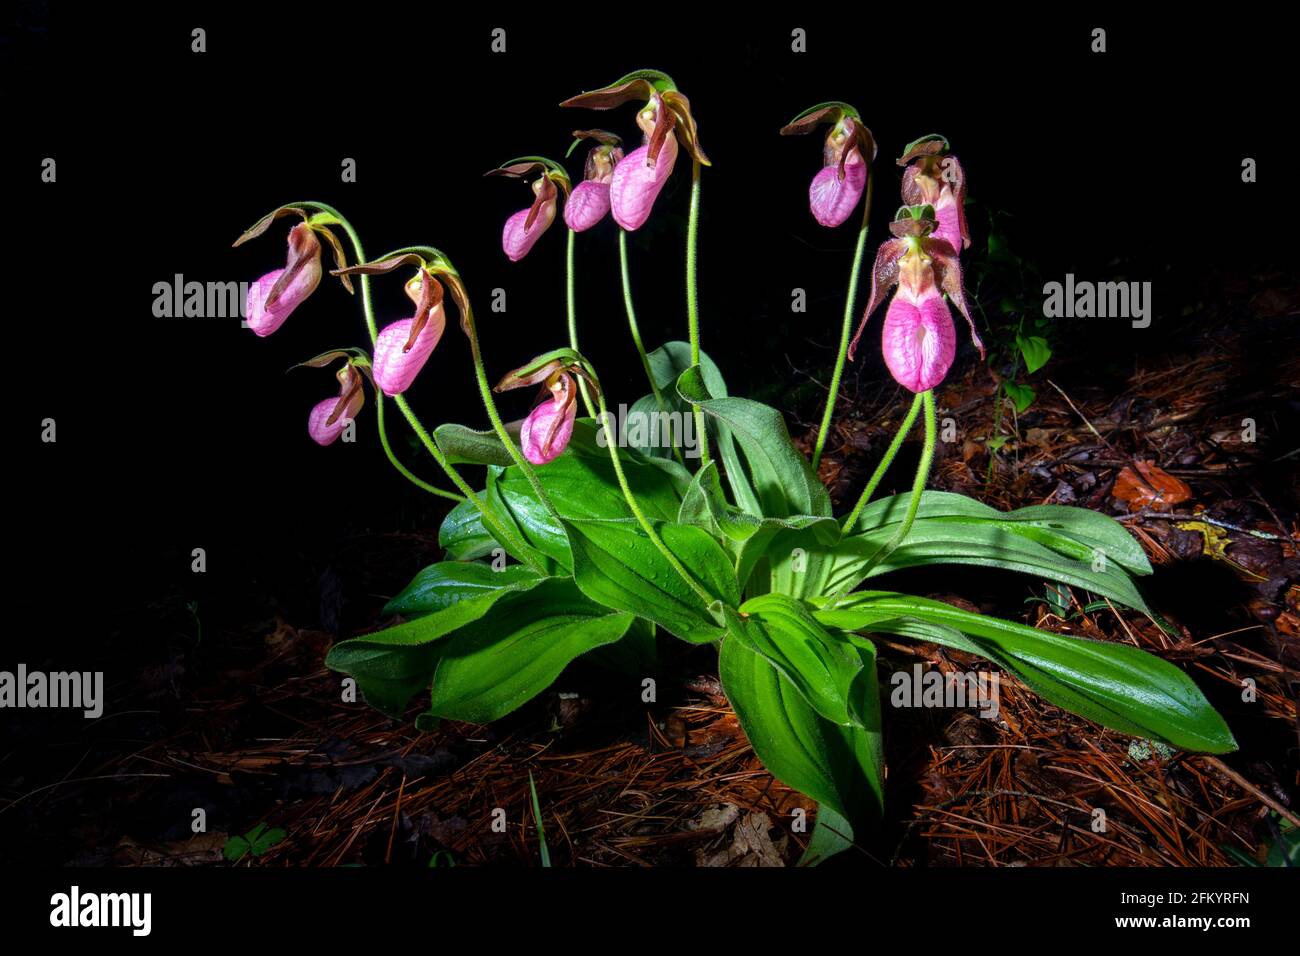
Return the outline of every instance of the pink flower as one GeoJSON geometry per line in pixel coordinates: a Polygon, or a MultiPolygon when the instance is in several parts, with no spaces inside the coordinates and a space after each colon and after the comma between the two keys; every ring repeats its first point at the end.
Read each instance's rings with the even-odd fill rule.
{"type": "Polygon", "coordinates": [[[394,396],[407,390],[426,363],[440,340],[446,325],[442,285],[427,270],[423,270],[409,283],[406,291],[419,307],[415,317],[394,322],[383,329],[376,338],[371,374],[375,384],[385,395],[394,396]]]}
{"type": "Polygon", "coordinates": [[[885,362],[894,378],[901,384],[914,392],[928,391],[942,382],[954,360],[956,347],[955,327],[949,310],[938,288],[932,285],[923,297],[914,302],[901,286],[889,305],[883,327],[882,346],[885,362]]]}
{"type": "Polygon", "coordinates": [[[395,396],[406,391],[427,362],[445,330],[445,316],[440,307],[419,333],[409,351],[404,350],[415,319],[404,319],[391,323],[378,334],[374,350],[373,376],[377,387],[386,395],[395,396]]]}
{"type": "Polygon", "coordinates": [[[503,231],[502,245],[506,255],[512,261],[519,261],[528,253],[539,238],[553,222],[555,217],[555,206],[553,202],[546,205],[535,215],[532,207],[521,210],[508,218],[503,231]],[[533,217],[530,225],[529,216],[533,217]]]}
{"type": "Polygon", "coordinates": [[[615,167],[610,185],[610,204],[614,219],[624,230],[633,231],[640,228],[648,220],[655,201],[671,174],[678,154],[676,137],[669,135],[664,138],[656,160],[651,164],[649,158],[651,148],[649,144],[640,147],[629,154],[615,167]]]}
{"type": "Polygon", "coordinates": [[[576,186],[566,201],[563,214],[566,225],[574,231],[580,232],[591,228],[601,221],[610,210],[610,183],[585,180],[576,186]]]}
{"type": "Polygon", "coordinates": [[[577,406],[575,385],[567,373],[559,373],[548,384],[551,390],[551,396],[535,407],[523,422],[520,434],[520,442],[525,458],[534,465],[544,465],[558,457],[570,441],[575,423],[577,406]]]}
{"type": "Polygon", "coordinates": [[[623,157],[619,137],[601,130],[575,131],[577,139],[594,139],[597,143],[587,154],[583,181],[576,186],[567,197],[564,208],[564,220],[571,231],[580,232],[592,228],[610,211],[610,184],[614,170],[623,157]]]}
{"type": "Polygon", "coordinates": [[[290,231],[288,261],[286,267],[266,274],[250,286],[245,305],[246,322],[260,338],[275,332],[296,308],[315,290],[322,276],[319,242],[310,226],[301,222],[290,231]]]}
{"type": "Polygon", "coordinates": [[[957,254],[972,245],[964,213],[966,186],[964,171],[958,159],[950,153],[948,141],[935,133],[910,143],[897,163],[906,167],[903,173],[901,190],[904,202],[910,205],[930,204],[934,210],[937,224],[932,236],[948,243],[957,254]]]}
{"type": "Polygon", "coordinates": [[[531,206],[510,216],[503,227],[502,247],[510,261],[518,261],[525,256],[554,221],[559,190],[556,183],[562,187],[567,195],[571,187],[569,179],[562,166],[541,157],[525,157],[489,171],[486,175],[522,179],[534,174],[541,174],[530,184],[535,197],[531,206]]]}
{"type": "MultiPolygon", "coordinates": [[[[363,375],[350,359],[338,372],[336,376],[340,384],[340,392],[337,397],[324,400],[315,405],[309,414],[308,431],[311,438],[322,446],[330,445],[339,438],[354,419],[364,403],[363,375]]],[[[321,367],[330,360],[346,353],[335,351],[319,356],[306,364],[321,367]]]]}
{"type": "Polygon", "coordinates": [[[849,152],[843,167],[837,162],[824,166],[813,179],[810,188],[810,209],[818,223],[827,227],[837,227],[849,218],[862,196],[867,178],[867,165],[855,147],[849,152]]]}
{"type": "Polygon", "coordinates": [[[934,237],[936,221],[928,216],[933,207],[926,203],[904,207],[890,227],[894,237],[881,244],[874,264],[870,299],[847,352],[851,361],[855,356],[856,348],[869,318],[892,288],[898,286],[889,306],[882,332],[882,347],[886,365],[897,382],[915,392],[930,391],[943,381],[955,358],[956,336],[953,318],[944,297],[948,297],[969,323],[971,338],[983,358],[985,349],[976,331],[962,288],[962,276],[956,250],[948,241],[934,237]]]}
{"type": "Polygon", "coordinates": [[[329,420],[338,404],[338,398],[330,398],[322,401],[313,407],[309,416],[308,431],[312,439],[322,446],[328,446],[338,439],[352,419],[340,416],[331,424],[329,420]]]}

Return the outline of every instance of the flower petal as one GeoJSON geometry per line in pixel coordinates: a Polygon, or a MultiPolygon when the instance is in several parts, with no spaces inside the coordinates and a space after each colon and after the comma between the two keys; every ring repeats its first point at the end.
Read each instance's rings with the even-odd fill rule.
{"type": "MultiPolygon", "coordinates": [[[[964,249],[960,208],[950,187],[945,185],[934,208],[937,224],[932,236],[947,242],[957,253],[964,249]]],[[[969,241],[965,240],[965,246],[969,246],[969,241]]]]}
{"type": "Polygon", "coordinates": [[[319,444],[327,447],[339,438],[352,418],[345,416],[341,416],[332,424],[327,423],[339,402],[338,396],[323,400],[313,407],[309,415],[308,430],[310,437],[319,444]]]}
{"type": "Polygon", "coordinates": [[[608,183],[602,183],[591,180],[585,180],[576,185],[564,205],[564,221],[569,228],[579,232],[592,228],[610,211],[610,187],[608,183]]]}
{"type": "Polygon", "coordinates": [[[390,324],[379,333],[375,343],[372,373],[376,386],[387,395],[394,396],[406,391],[427,362],[443,334],[446,322],[444,310],[440,304],[430,311],[427,322],[408,351],[404,352],[414,319],[403,319],[390,324]]]}
{"type": "Polygon", "coordinates": [[[896,294],[889,307],[882,331],[882,349],[886,364],[894,378],[905,387],[917,393],[932,389],[943,381],[955,357],[956,339],[954,324],[944,298],[937,292],[915,304],[896,294]]]}
{"type": "Polygon", "coordinates": [[[559,456],[571,439],[576,416],[577,404],[572,401],[566,402],[553,396],[535,407],[522,424],[520,435],[520,442],[525,458],[534,465],[544,465],[559,456]]]}
{"type": "Polygon", "coordinates": [[[610,201],[613,217],[624,230],[633,231],[641,227],[648,219],[656,199],[672,172],[678,152],[677,140],[670,136],[664,140],[657,160],[653,166],[648,165],[649,146],[643,146],[630,153],[615,167],[610,185],[610,201]]]}
{"type": "Polygon", "coordinates": [[[844,168],[844,178],[840,178],[840,168],[838,164],[824,166],[813,179],[810,188],[810,209],[815,219],[823,226],[832,227],[839,226],[849,218],[862,196],[865,186],[867,174],[867,166],[855,149],[848,155],[844,168]]]}
{"type": "Polygon", "coordinates": [[[532,207],[521,210],[508,218],[503,230],[502,244],[504,252],[511,261],[519,261],[528,253],[539,238],[553,222],[555,215],[555,202],[550,202],[543,205],[533,220],[531,225],[525,228],[525,224],[533,211],[532,207]]]}

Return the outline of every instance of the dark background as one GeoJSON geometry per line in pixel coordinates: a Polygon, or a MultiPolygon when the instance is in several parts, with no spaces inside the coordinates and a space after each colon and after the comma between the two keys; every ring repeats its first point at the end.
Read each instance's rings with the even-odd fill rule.
{"type": "MultiPolygon", "coordinates": [[[[881,146],[868,262],[898,203],[895,158],[910,139],[936,130],[948,136],[969,178],[974,256],[984,247],[989,210],[1005,211],[1013,244],[1049,278],[1153,280],[1156,318],[1152,329],[1062,323],[1059,345],[1124,369],[1180,321],[1173,289],[1221,270],[1288,267],[1294,254],[1295,199],[1286,141],[1294,66],[1269,23],[1181,15],[1137,21],[1133,10],[980,15],[946,7],[846,8],[837,20],[753,5],[715,19],[702,6],[498,7],[479,19],[442,7],[294,5],[281,14],[202,4],[185,13],[120,9],[95,15],[31,3],[14,6],[3,44],[7,398],[16,451],[7,471],[11,655],[53,668],[99,666],[156,602],[191,600],[213,616],[250,599],[273,603],[323,572],[340,544],[370,532],[433,531],[446,508],[391,471],[364,412],[357,444],[318,448],[305,433],[307,410],[336,389],[329,372],[285,369],[327,348],[366,344],[359,306],[330,278],[276,335],[262,341],[233,320],[153,318],[153,283],[165,280],[248,281],[284,263],[283,228],[236,250],[230,243],[264,213],[290,200],[325,200],[351,218],[371,254],[415,242],[436,245],[452,256],[476,299],[490,378],[565,340],[563,223],[558,222],[521,264],[508,263],[498,241],[505,217],[531,200],[526,186],[482,173],[520,153],[562,158],[572,129],[602,126],[634,138],[633,106],[610,113],[559,110],[559,100],[644,66],[666,70],[691,99],[713,167],[704,171],[699,262],[703,341],[736,392],[774,400],[829,374],[855,231],[818,227],[807,210],[807,184],[820,165],[820,137],[781,139],[776,130],[806,106],[841,98],[860,108],[881,146]],[[42,157],[58,159],[58,184],[40,183],[42,157]],[[39,443],[39,421],[57,419],[58,444],[39,443]],[[508,53],[490,53],[490,29],[507,28],[508,53]],[[809,312],[790,313],[791,288],[808,290],[809,312]],[[207,549],[208,574],[190,573],[192,547],[207,549]],[[791,28],[808,30],[808,53],[790,53],[791,28]],[[1092,27],[1108,29],[1108,52],[1090,53],[1092,27]],[[1257,159],[1260,183],[1241,183],[1241,160],[1257,159]],[[342,158],[357,159],[358,183],[340,183],[342,158]],[[207,53],[190,53],[192,27],[207,29],[207,53]],[[507,289],[507,313],[487,309],[494,287],[507,289]]],[[[645,391],[619,300],[614,224],[608,221],[578,239],[579,336],[616,405],[645,391]]],[[[649,348],[686,334],[682,256],[690,163],[681,161],[648,226],[634,236],[631,269],[641,327],[649,348]]],[[[453,324],[408,398],[430,427],[449,420],[485,428],[464,339],[453,324]]],[[[380,326],[411,312],[395,278],[375,282],[380,326]]],[[[394,412],[390,431],[402,457],[427,479],[439,479],[394,412]]],[[[849,373],[870,382],[887,375],[873,346],[849,373]]],[[[523,416],[530,397],[518,392],[501,401],[506,418],[523,416]]],[[[378,605],[361,595],[348,626],[362,626],[378,605]]],[[[302,605],[295,621],[309,626],[313,607],[302,605]]],[[[975,355],[963,337],[958,361],[975,355]]],[[[567,165],[581,176],[581,151],[567,165]]]]}

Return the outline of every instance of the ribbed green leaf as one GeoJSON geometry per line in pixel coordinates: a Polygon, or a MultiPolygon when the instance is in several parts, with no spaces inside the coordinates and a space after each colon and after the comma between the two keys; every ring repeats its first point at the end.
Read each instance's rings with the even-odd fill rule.
{"type": "Polygon", "coordinates": [[[850,631],[868,630],[899,634],[950,646],[985,657],[1001,665],[1046,699],[1071,712],[1122,732],[1159,739],[1186,750],[1222,753],[1237,749],[1230,729],[1187,675],[1170,663],[1130,645],[1048,633],[1002,619],[964,611],[941,602],[889,592],[859,592],[829,610],[817,611],[815,617],[824,625],[850,631]]]}

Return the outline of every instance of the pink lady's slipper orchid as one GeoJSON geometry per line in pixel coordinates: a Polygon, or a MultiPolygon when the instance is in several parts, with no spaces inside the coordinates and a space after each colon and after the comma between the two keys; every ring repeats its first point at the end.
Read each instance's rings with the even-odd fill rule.
{"type": "Polygon", "coordinates": [[[948,154],[949,144],[942,136],[931,134],[910,143],[897,163],[906,167],[903,174],[901,191],[904,202],[910,205],[928,204],[933,207],[937,224],[933,234],[935,238],[948,242],[957,253],[970,246],[971,241],[964,213],[966,186],[963,170],[956,157],[948,154]]]}
{"type": "Polygon", "coordinates": [[[810,108],[780,130],[781,135],[802,135],[812,131],[825,121],[833,124],[825,139],[822,168],[813,179],[809,191],[810,210],[817,222],[824,226],[835,227],[844,223],[852,214],[862,197],[876,153],[875,139],[853,107],[843,102],[829,102],[810,108]]]}
{"type": "Polygon", "coordinates": [[[644,136],[644,144],[624,157],[614,168],[609,187],[610,208],[615,221],[626,231],[638,230],[648,220],[654,204],[672,172],[677,158],[679,143],[700,165],[711,165],[699,145],[697,128],[687,98],[679,92],[667,74],[646,70],[630,74],[610,86],[573,97],[563,102],[560,106],[608,109],[633,100],[646,100],[636,118],[644,136]]]}
{"type": "Polygon", "coordinates": [[[289,252],[286,266],[263,275],[249,287],[246,303],[246,320],[250,328],[262,338],[276,331],[296,308],[316,289],[322,276],[321,247],[311,227],[304,222],[291,228],[288,240],[289,252]]]}
{"type": "MultiPolygon", "coordinates": [[[[245,320],[258,336],[267,336],[277,330],[289,316],[317,287],[322,275],[320,237],[325,238],[331,245],[337,265],[341,268],[345,263],[343,248],[338,238],[327,226],[337,220],[319,213],[313,216],[306,209],[294,206],[283,206],[265,216],[236,240],[233,245],[237,247],[267,231],[273,222],[282,216],[297,215],[303,220],[290,230],[288,238],[288,254],[286,266],[266,274],[250,285],[245,304],[245,320]]],[[[341,280],[348,291],[353,292],[350,280],[344,275],[341,280]]]]}
{"type": "Polygon", "coordinates": [[[523,422],[520,431],[520,444],[525,458],[534,465],[546,465],[561,454],[571,439],[576,418],[578,389],[574,380],[575,376],[583,379],[594,396],[599,394],[599,385],[590,369],[577,353],[570,349],[560,349],[542,356],[507,374],[495,388],[497,393],[541,383],[543,399],[534,408],[523,422]]]}
{"type": "Polygon", "coordinates": [[[554,221],[559,187],[568,196],[572,185],[567,174],[559,164],[541,157],[529,156],[513,160],[485,174],[523,179],[536,173],[541,174],[531,183],[535,198],[531,206],[514,214],[507,219],[502,234],[503,251],[512,262],[522,259],[554,221]]]}
{"type": "Polygon", "coordinates": [[[406,292],[417,303],[417,313],[413,318],[400,320],[389,325],[380,332],[375,343],[372,374],[376,386],[386,395],[395,396],[406,391],[427,362],[445,331],[446,319],[443,304],[443,286],[428,272],[422,268],[420,273],[406,284],[406,292]]]}
{"type": "Polygon", "coordinates": [[[360,364],[364,359],[354,360],[348,352],[334,351],[322,355],[304,364],[315,367],[323,367],[340,356],[347,356],[348,360],[337,374],[340,390],[338,397],[324,400],[313,407],[309,415],[308,430],[310,437],[322,446],[328,446],[338,439],[357,415],[364,403],[363,374],[364,365],[360,364]]]}
{"type": "Polygon", "coordinates": [[[898,287],[886,313],[882,336],[883,357],[893,377],[902,385],[917,393],[931,390],[943,381],[955,357],[956,335],[952,317],[944,297],[945,293],[967,320],[973,341],[983,358],[984,349],[971,318],[964,296],[960,266],[952,245],[931,235],[936,225],[931,206],[904,207],[890,227],[894,237],[881,245],[874,265],[871,297],[848,352],[851,361],[869,318],[893,285],[898,287]]]}
{"type": "Polygon", "coordinates": [[[566,225],[575,232],[581,232],[591,228],[601,221],[610,211],[610,185],[615,168],[624,156],[618,136],[599,130],[575,131],[574,148],[582,139],[595,139],[598,143],[589,151],[586,162],[583,181],[575,186],[566,201],[563,214],[566,225]]]}

